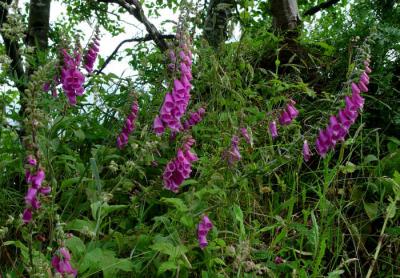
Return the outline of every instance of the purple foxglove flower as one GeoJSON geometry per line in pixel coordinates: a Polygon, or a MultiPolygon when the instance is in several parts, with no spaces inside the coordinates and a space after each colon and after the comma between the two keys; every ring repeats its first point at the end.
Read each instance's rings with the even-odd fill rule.
{"type": "Polygon", "coordinates": [[[360,82],[359,81],[358,86],[362,92],[368,92],[368,87],[362,82],[360,82]]]}
{"type": "Polygon", "coordinates": [[[293,104],[288,104],[286,110],[292,120],[296,118],[297,117],[299,113],[297,109],[295,108],[293,104]]]}
{"type": "Polygon", "coordinates": [[[204,249],[208,244],[206,237],[209,231],[212,229],[213,225],[209,218],[207,216],[203,216],[203,217],[199,224],[198,225],[198,237],[199,245],[201,249],[204,249]]]}
{"type": "Polygon", "coordinates": [[[352,121],[348,119],[347,114],[346,116],[345,110],[340,109],[338,114],[338,118],[342,126],[347,130],[349,129],[352,124],[352,121]]]}
{"type": "Polygon", "coordinates": [[[32,211],[30,209],[26,208],[23,213],[22,218],[23,222],[26,224],[31,222],[32,220],[32,211]]]}
{"type": "Polygon", "coordinates": [[[174,81],[174,90],[178,92],[179,93],[183,93],[185,92],[185,88],[181,81],[176,79],[174,81]]]}
{"type": "Polygon", "coordinates": [[[30,154],[27,158],[27,162],[29,165],[36,166],[37,164],[37,162],[35,158],[31,155],[30,154]]]}
{"type": "Polygon", "coordinates": [[[360,94],[361,91],[360,90],[358,86],[353,82],[351,83],[352,93],[355,94],[360,94]]]}
{"type": "Polygon", "coordinates": [[[185,152],[185,156],[188,161],[191,162],[197,161],[198,159],[197,155],[193,153],[188,150],[186,151],[185,152]]]}
{"type": "Polygon", "coordinates": [[[43,91],[47,93],[50,89],[50,82],[45,82],[47,83],[44,83],[42,90],[43,88],[43,91]]]}
{"type": "Polygon", "coordinates": [[[269,124],[269,130],[272,137],[274,139],[278,137],[278,133],[276,125],[276,123],[277,122],[273,121],[269,124]]]}
{"type": "Polygon", "coordinates": [[[61,247],[53,257],[51,261],[51,263],[56,272],[60,273],[64,278],[64,275],[71,275],[75,278],[77,274],[77,270],[73,269],[70,262],[71,258],[69,251],[64,247],[62,249],[61,247]]]}
{"type": "Polygon", "coordinates": [[[37,192],[38,190],[36,188],[32,187],[30,187],[27,192],[26,197],[25,195],[25,200],[26,204],[32,206],[32,204],[35,198],[36,198],[37,192]]]}
{"type": "Polygon", "coordinates": [[[93,70],[94,64],[96,60],[99,50],[99,43],[98,39],[94,38],[93,42],[90,44],[89,49],[86,54],[84,58],[84,68],[88,71],[86,72],[91,73],[93,70]]]}
{"type": "Polygon", "coordinates": [[[208,244],[206,236],[198,236],[199,246],[202,249],[204,249],[208,244]]]}
{"type": "Polygon", "coordinates": [[[369,62],[370,61],[366,60],[365,59],[364,64],[367,68],[369,66],[369,62]]]}
{"type": "Polygon", "coordinates": [[[131,110],[125,121],[124,127],[123,127],[122,131],[117,139],[117,147],[120,149],[127,145],[129,137],[129,136],[133,131],[135,127],[135,121],[137,117],[138,109],[138,102],[135,100],[131,106],[131,110]]]}
{"type": "Polygon", "coordinates": [[[369,83],[369,79],[368,76],[365,75],[365,73],[361,75],[360,78],[360,83],[363,83],[366,87],[369,83]]]}
{"type": "Polygon", "coordinates": [[[307,140],[304,140],[303,147],[302,151],[304,160],[307,162],[311,157],[311,153],[307,140]]]}
{"type": "Polygon", "coordinates": [[[286,111],[283,111],[279,119],[279,123],[282,125],[288,125],[292,122],[292,118],[291,118],[289,113],[285,110],[286,111]]]}
{"type": "Polygon", "coordinates": [[[169,53],[169,58],[172,63],[175,63],[176,61],[176,56],[174,51],[173,50],[169,50],[168,55],[169,53]]]}
{"type": "Polygon", "coordinates": [[[248,133],[247,128],[241,128],[240,130],[242,135],[248,144],[251,144],[251,139],[249,134],[248,133]]]}
{"type": "Polygon", "coordinates": [[[370,67],[368,66],[365,67],[365,72],[368,74],[370,74],[372,71],[370,67]]]}
{"type": "Polygon", "coordinates": [[[45,178],[45,172],[41,169],[39,169],[39,170],[36,174],[31,176],[32,187],[38,189],[40,188],[42,183],[45,178]]]}
{"type": "Polygon", "coordinates": [[[51,187],[49,186],[45,186],[47,187],[41,187],[39,191],[42,195],[46,195],[50,194],[51,190],[51,187]]]}
{"type": "Polygon", "coordinates": [[[165,127],[164,127],[163,123],[159,117],[157,116],[154,121],[153,128],[155,132],[157,135],[161,135],[165,131],[165,127]]]}
{"type": "Polygon", "coordinates": [[[350,111],[357,111],[359,107],[353,102],[352,98],[348,97],[350,96],[345,96],[345,99],[346,109],[350,111]]]}
{"type": "Polygon", "coordinates": [[[316,141],[316,149],[319,155],[324,158],[326,155],[329,149],[323,142],[322,143],[319,137],[318,138],[316,141]]]}
{"type": "Polygon", "coordinates": [[[353,103],[359,108],[357,109],[362,109],[364,105],[365,100],[364,99],[360,94],[353,93],[351,98],[353,103]]]}
{"type": "Polygon", "coordinates": [[[282,259],[280,256],[276,256],[274,260],[275,265],[276,264],[280,264],[284,263],[283,257],[282,259]]]}

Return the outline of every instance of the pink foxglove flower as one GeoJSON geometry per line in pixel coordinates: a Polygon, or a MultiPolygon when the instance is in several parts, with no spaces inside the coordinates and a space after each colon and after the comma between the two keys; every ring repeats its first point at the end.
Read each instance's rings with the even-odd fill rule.
{"type": "Polygon", "coordinates": [[[278,133],[276,123],[277,122],[273,121],[269,124],[269,131],[273,139],[277,138],[278,137],[278,133]]]}
{"type": "Polygon", "coordinates": [[[241,155],[240,153],[238,143],[239,145],[239,137],[235,135],[235,136],[232,137],[231,141],[231,145],[229,149],[230,150],[225,151],[224,156],[227,160],[228,164],[231,166],[236,162],[240,160],[241,160],[241,155]]]}
{"type": "Polygon", "coordinates": [[[200,248],[203,249],[208,245],[207,239],[207,235],[210,230],[212,229],[213,225],[208,216],[203,216],[203,217],[199,224],[198,225],[198,239],[200,248]]]}
{"type": "Polygon", "coordinates": [[[202,121],[203,118],[205,113],[205,109],[202,107],[195,112],[190,113],[189,119],[184,122],[182,126],[184,130],[188,130],[189,129],[197,124],[202,121]]]}
{"type": "Polygon", "coordinates": [[[71,261],[71,256],[67,248],[63,247],[56,252],[51,261],[51,263],[56,272],[61,274],[64,278],[64,275],[71,275],[75,278],[77,274],[77,270],[73,268],[70,261],[71,261]]]}
{"type": "Polygon", "coordinates": [[[247,130],[247,128],[241,128],[240,130],[241,134],[245,140],[250,146],[251,143],[251,139],[249,134],[247,130]]]}
{"type": "MultiPolygon", "coordinates": [[[[173,66],[170,66],[171,70],[173,68],[180,71],[177,74],[180,78],[175,78],[172,83],[172,91],[166,94],[164,101],[159,113],[158,120],[154,120],[154,126],[158,126],[153,130],[158,134],[162,134],[167,127],[176,133],[190,126],[188,122],[183,126],[181,122],[181,118],[185,113],[191,97],[190,92],[192,86],[190,82],[192,79],[191,67],[192,63],[188,47],[187,42],[182,42],[180,45],[179,56],[175,57],[175,52],[172,50],[169,51],[169,56],[173,66]],[[164,128],[162,130],[160,123],[164,128]],[[175,67],[176,63],[177,67],[175,67]]],[[[193,115],[195,121],[199,120],[197,116],[193,115]]],[[[177,37],[181,37],[184,35],[180,33],[177,37]]]]}
{"type": "Polygon", "coordinates": [[[304,160],[307,162],[311,157],[311,153],[307,140],[304,140],[303,147],[302,151],[304,160]]]}
{"type": "Polygon", "coordinates": [[[42,184],[45,178],[45,172],[40,168],[34,175],[28,168],[26,171],[26,179],[27,183],[31,185],[28,190],[25,196],[25,202],[27,206],[23,213],[22,218],[25,224],[29,223],[32,219],[32,213],[41,207],[41,204],[39,200],[40,195],[47,195],[51,192],[51,188],[49,186],[45,187],[42,187],[42,184]]]}
{"type": "MultiPolygon", "coordinates": [[[[329,124],[326,130],[320,131],[316,141],[316,148],[321,157],[325,157],[326,153],[331,149],[333,149],[338,141],[343,141],[349,130],[352,124],[354,124],[358,116],[359,112],[363,108],[365,100],[361,95],[361,92],[368,92],[368,88],[369,80],[368,71],[366,70],[361,74],[359,84],[351,83],[352,96],[345,96],[345,105],[344,109],[340,109],[337,116],[330,116],[329,124]]],[[[368,66],[370,62],[366,61],[365,62],[366,69],[368,66]]]]}
{"type": "Polygon", "coordinates": [[[135,100],[131,106],[131,110],[130,113],[126,119],[125,124],[120,134],[117,139],[117,147],[120,149],[124,148],[128,143],[128,139],[130,134],[132,133],[135,128],[135,123],[137,116],[139,107],[138,106],[138,102],[135,100]]]}
{"type": "Polygon", "coordinates": [[[64,62],[61,71],[61,80],[62,86],[67,97],[71,105],[76,105],[77,102],[76,97],[82,95],[84,91],[83,85],[85,78],[81,71],[80,72],[79,67],[81,60],[81,56],[76,50],[73,57],[70,56],[65,49],[62,49],[62,53],[64,62]]]}
{"type": "Polygon", "coordinates": [[[297,117],[299,113],[297,109],[294,107],[295,103],[292,99],[287,105],[284,111],[283,110],[279,118],[279,123],[282,125],[288,125],[297,117]]]}
{"type": "Polygon", "coordinates": [[[84,67],[87,71],[88,73],[92,73],[94,65],[95,62],[99,51],[99,38],[97,34],[96,34],[93,40],[89,46],[89,48],[84,58],[84,67]]]}
{"type": "Polygon", "coordinates": [[[175,159],[171,160],[166,166],[164,171],[163,178],[164,188],[176,193],[179,191],[179,188],[185,179],[189,178],[192,171],[192,163],[198,160],[198,158],[195,153],[191,152],[191,147],[195,142],[193,138],[189,138],[185,143],[182,148],[183,149],[178,149],[177,155],[175,159]]]}

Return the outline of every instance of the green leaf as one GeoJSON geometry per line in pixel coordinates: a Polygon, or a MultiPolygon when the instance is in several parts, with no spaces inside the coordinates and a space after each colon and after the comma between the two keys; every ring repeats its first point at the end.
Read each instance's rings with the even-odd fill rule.
{"type": "Polygon", "coordinates": [[[86,247],[84,243],[79,237],[74,236],[70,238],[68,238],[65,242],[65,243],[69,250],[71,250],[74,256],[74,257],[79,258],[83,256],[86,250],[86,247]]]}
{"type": "Polygon", "coordinates": [[[187,207],[181,199],[175,198],[162,198],[161,201],[162,202],[168,205],[172,206],[178,210],[180,212],[184,212],[188,211],[188,209],[187,207]]]}
{"type": "Polygon", "coordinates": [[[367,155],[364,159],[364,164],[369,164],[369,163],[374,161],[378,161],[378,158],[374,155],[371,154],[367,155]]]}
{"type": "Polygon", "coordinates": [[[342,173],[346,174],[355,172],[356,168],[357,168],[356,165],[349,161],[348,162],[347,160],[346,165],[341,165],[339,168],[342,173]]]}
{"type": "Polygon", "coordinates": [[[174,270],[178,269],[177,263],[173,261],[165,261],[167,262],[163,262],[158,268],[158,275],[159,275],[169,270],[171,271],[174,270]]]}
{"type": "Polygon", "coordinates": [[[377,202],[371,203],[364,202],[364,209],[367,215],[370,219],[371,220],[375,219],[378,214],[378,204],[377,202]]]}

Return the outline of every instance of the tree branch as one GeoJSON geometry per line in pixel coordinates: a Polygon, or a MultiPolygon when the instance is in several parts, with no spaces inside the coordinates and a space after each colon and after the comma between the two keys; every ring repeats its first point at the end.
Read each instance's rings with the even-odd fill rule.
{"type": "Polygon", "coordinates": [[[99,2],[112,3],[118,4],[122,7],[132,15],[140,22],[144,25],[150,37],[161,51],[165,51],[168,49],[168,45],[164,39],[162,35],[153,24],[149,21],[145,15],[142,7],[138,0],[98,0],[99,2]]]}
{"type": "Polygon", "coordinates": [[[304,16],[309,16],[313,15],[318,12],[324,9],[326,9],[338,3],[341,0],[331,0],[324,2],[307,10],[304,14],[304,16]]]}
{"type": "MultiPolygon", "coordinates": [[[[101,73],[107,65],[112,61],[119,50],[125,43],[134,42],[143,42],[152,40],[152,38],[149,33],[145,37],[141,38],[134,38],[128,39],[121,41],[111,54],[105,61],[99,69],[93,73],[97,75],[101,73]]],[[[175,35],[161,35],[159,36],[163,39],[171,39],[175,38],[175,35]]]]}

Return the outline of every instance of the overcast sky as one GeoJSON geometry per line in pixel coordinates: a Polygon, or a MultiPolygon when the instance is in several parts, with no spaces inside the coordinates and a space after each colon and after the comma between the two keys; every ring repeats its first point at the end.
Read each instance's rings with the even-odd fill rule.
{"type": "MultiPolygon", "coordinates": [[[[123,14],[121,17],[121,24],[124,28],[125,32],[113,38],[106,30],[101,30],[100,50],[100,54],[103,58],[107,58],[114,50],[121,41],[135,37],[144,37],[147,33],[143,25],[130,14],[123,14]]],[[[161,20],[167,20],[165,19],[176,21],[178,20],[178,14],[174,14],[170,9],[157,10],[162,15],[158,18],[154,18],[150,17],[149,20],[159,29],[164,28],[167,34],[172,34],[172,24],[161,26],[161,20]]],[[[113,61],[108,65],[104,71],[106,73],[111,72],[119,76],[123,74],[125,76],[133,73],[128,64],[128,59],[124,59],[120,61],[113,61]]],[[[51,6],[50,23],[54,22],[61,17],[66,14],[66,6],[60,2],[52,1],[51,6]]],[[[93,32],[93,26],[90,26],[88,22],[83,22],[78,27],[84,31],[85,40],[81,45],[85,45],[90,36],[93,32]]],[[[123,52],[125,48],[132,47],[133,43],[125,43],[124,46],[120,48],[119,52],[123,52]]],[[[98,63],[96,61],[95,68],[98,68],[98,63]]],[[[147,15],[146,9],[145,11],[147,15]]]]}

